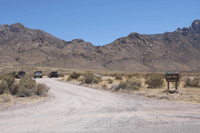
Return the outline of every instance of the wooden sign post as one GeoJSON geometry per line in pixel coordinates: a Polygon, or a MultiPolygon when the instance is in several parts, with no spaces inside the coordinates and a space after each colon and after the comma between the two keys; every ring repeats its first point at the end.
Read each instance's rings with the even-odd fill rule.
{"type": "Polygon", "coordinates": [[[168,82],[168,91],[169,89],[169,82],[176,82],[176,87],[175,85],[177,91],[177,82],[179,82],[180,78],[180,72],[170,72],[166,71],[165,74],[166,81],[168,82]]]}

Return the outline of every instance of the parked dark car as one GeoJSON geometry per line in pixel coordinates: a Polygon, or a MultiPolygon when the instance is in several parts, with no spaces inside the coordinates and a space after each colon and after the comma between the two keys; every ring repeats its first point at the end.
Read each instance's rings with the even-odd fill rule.
{"type": "Polygon", "coordinates": [[[58,72],[57,71],[53,71],[49,74],[49,78],[56,77],[54,78],[58,78],[58,72]]]}
{"type": "Polygon", "coordinates": [[[14,72],[13,74],[15,78],[19,78],[24,77],[26,76],[26,72],[24,71],[20,71],[16,73],[14,72]]]}
{"type": "Polygon", "coordinates": [[[43,75],[42,71],[36,71],[34,74],[34,78],[38,77],[42,78],[43,76],[43,75]]]}

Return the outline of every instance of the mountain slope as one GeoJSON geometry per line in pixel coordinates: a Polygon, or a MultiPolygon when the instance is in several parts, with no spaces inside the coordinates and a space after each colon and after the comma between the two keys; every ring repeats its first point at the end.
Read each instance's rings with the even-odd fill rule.
{"type": "Polygon", "coordinates": [[[0,25],[0,66],[13,65],[24,65],[43,66],[62,67],[82,69],[101,69],[106,70],[129,71],[164,71],[168,70],[191,71],[200,71],[200,20],[195,20],[188,29],[185,27],[181,29],[179,28],[173,32],[167,32],[163,34],[144,35],[136,33],[132,33],[125,37],[120,38],[107,45],[101,46],[95,46],[81,39],[75,39],[71,41],[67,41],[61,40],[43,31],[39,30],[30,29],[19,23],[11,25],[0,25]]]}

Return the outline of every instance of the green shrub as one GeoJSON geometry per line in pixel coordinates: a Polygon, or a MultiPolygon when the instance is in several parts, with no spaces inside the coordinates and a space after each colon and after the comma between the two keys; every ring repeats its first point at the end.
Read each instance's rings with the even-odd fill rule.
{"type": "Polygon", "coordinates": [[[33,89],[28,89],[24,87],[26,86],[21,85],[20,84],[19,89],[17,93],[18,96],[21,97],[28,97],[35,94],[35,91],[31,90],[33,89]]]}
{"type": "Polygon", "coordinates": [[[122,80],[122,75],[118,74],[116,76],[115,74],[115,79],[118,80],[122,80]]]}
{"type": "Polygon", "coordinates": [[[40,96],[46,96],[48,91],[49,91],[50,88],[45,84],[43,83],[38,83],[37,85],[37,89],[36,94],[40,96]]]}
{"type": "Polygon", "coordinates": [[[70,77],[73,79],[78,79],[79,78],[81,74],[76,72],[75,70],[71,75],[70,73],[70,77]]]}
{"type": "Polygon", "coordinates": [[[130,80],[133,76],[133,74],[129,74],[128,73],[127,78],[130,78],[130,80]]]}
{"type": "Polygon", "coordinates": [[[163,83],[164,81],[162,77],[158,75],[151,75],[147,80],[146,78],[145,84],[149,85],[148,86],[148,88],[155,88],[163,86],[163,83]]]}
{"type": "Polygon", "coordinates": [[[141,86],[141,82],[139,81],[133,81],[133,83],[132,81],[128,87],[129,90],[139,90],[141,86]]]}
{"type": "Polygon", "coordinates": [[[36,81],[29,77],[30,78],[24,77],[22,77],[19,82],[19,84],[13,84],[12,92],[19,96],[20,97],[28,97],[32,95],[35,95],[36,93],[36,81]]]}
{"type": "Polygon", "coordinates": [[[197,88],[200,88],[200,84],[198,84],[197,88]]]}
{"type": "Polygon", "coordinates": [[[126,89],[128,85],[128,82],[124,81],[120,81],[119,88],[124,89],[126,89]]]}
{"type": "Polygon", "coordinates": [[[119,85],[119,88],[131,90],[139,90],[141,86],[141,82],[140,81],[136,81],[128,79],[125,81],[121,81],[119,85]]]}
{"type": "Polygon", "coordinates": [[[99,77],[94,77],[93,80],[93,82],[98,84],[98,83],[102,81],[102,78],[98,76],[99,77]]]}
{"type": "Polygon", "coordinates": [[[113,83],[113,80],[110,78],[107,79],[107,80],[109,84],[113,83]]]}
{"type": "Polygon", "coordinates": [[[5,74],[0,74],[0,80],[2,80],[2,79],[4,75],[5,74]]]}
{"type": "Polygon", "coordinates": [[[67,79],[67,81],[71,81],[73,79],[69,76],[67,79]]]}
{"type": "Polygon", "coordinates": [[[193,87],[199,87],[200,79],[199,78],[195,78],[192,80],[189,78],[187,78],[185,82],[184,87],[188,87],[186,86],[193,87]]]}
{"type": "Polygon", "coordinates": [[[21,85],[28,89],[34,89],[36,85],[36,81],[31,78],[22,77],[20,80],[19,85],[20,83],[20,87],[21,85]]]}
{"type": "Polygon", "coordinates": [[[9,90],[7,82],[4,80],[2,80],[0,86],[0,94],[2,94],[8,92],[9,90]]]}
{"type": "Polygon", "coordinates": [[[59,77],[64,77],[64,73],[59,73],[59,77]]]}
{"type": "Polygon", "coordinates": [[[132,75],[135,76],[133,77],[140,78],[141,75],[138,73],[136,73],[132,75]]]}
{"type": "Polygon", "coordinates": [[[19,83],[15,83],[17,82],[13,83],[10,89],[10,93],[13,95],[17,94],[17,92],[18,92],[20,87],[19,83]]]}
{"type": "Polygon", "coordinates": [[[2,79],[3,80],[5,80],[7,82],[8,86],[9,90],[10,89],[15,80],[14,76],[11,74],[5,74],[2,79]]]}
{"type": "Polygon", "coordinates": [[[3,97],[3,101],[6,102],[12,102],[12,98],[11,94],[7,93],[8,94],[4,94],[3,97]]]}
{"type": "Polygon", "coordinates": [[[93,81],[94,76],[93,73],[87,73],[85,74],[84,74],[83,78],[83,82],[89,84],[91,84],[93,81]]]}

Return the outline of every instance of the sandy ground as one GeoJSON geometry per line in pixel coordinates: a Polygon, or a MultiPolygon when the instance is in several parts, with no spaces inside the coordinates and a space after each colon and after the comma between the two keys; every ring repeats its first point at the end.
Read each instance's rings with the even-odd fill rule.
{"type": "Polygon", "coordinates": [[[18,133],[40,133],[63,132],[67,133],[72,132],[89,132],[93,133],[97,132],[116,133],[133,133],[131,132],[158,133],[199,133],[200,131],[200,104],[194,104],[175,102],[165,102],[161,100],[151,99],[145,98],[136,94],[126,95],[128,94],[119,94],[111,93],[86,87],[69,84],[62,82],[56,80],[58,79],[41,78],[43,79],[36,79],[37,82],[45,83],[51,87],[49,94],[53,96],[47,100],[33,104],[21,105],[14,104],[12,107],[6,108],[0,110],[0,133],[9,133],[13,132],[18,133]]]}

